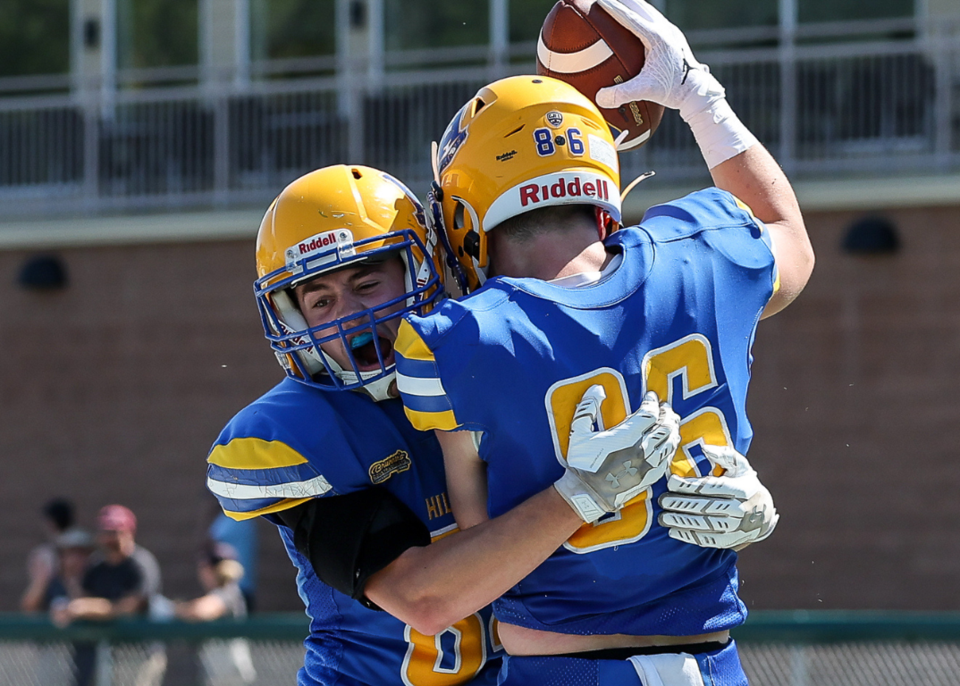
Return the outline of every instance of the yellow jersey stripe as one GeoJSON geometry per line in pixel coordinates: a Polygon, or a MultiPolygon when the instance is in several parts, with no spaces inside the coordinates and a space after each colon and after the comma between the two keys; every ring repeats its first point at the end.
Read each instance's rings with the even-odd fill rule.
{"type": "Polygon", "coordinates": [[[405,412],[407,417],[415,428],[422,431],[437,429],[447,431],[451,431],[457,429],[459,425],[452,410],[448,410],[443,412],[419,412],[406,407],[405,412]]]}
{"type": "Polygon", "coordinates": [[[435,362],[434,354],[432,352],[413,327],[405,320],[400,325],[397,338],[394,345],[395,349],[399,355],[411,360],[415,360],[435,362]]]}
{"type": "Polygon", "coordinates": [[[749,213],[751,217],[755,217],[754,212],[753,214],[752,208],[738,198],[734,197],[737,206],[741,209],[749,213]]]}
{"type": "Polygon", "coordinates": [[[295,507],[311,499],[309,498],[303,498],[299,499],[287,499],[274,504],[268,507],[253,511],[247,512],[237,512],[224,510],[225,514],[232,519],[238,521],[242,521],[252,519],[264,515],[282,511],[295,507]]]}
{"type": "Polygon", "coordinates": [[[309,461],[291,447],[279,441],[268,441],[258,438],[235,438],[225,445],[217,445],[210,454],[207,461],[211,464],[231,469],[244,469],[251,470],[289,467],[305,464],[309,461]]]}
{"type": "Polygon", "coordinates": [[[439,530],[431,532],[431,543],[434,543],[444,538],[460,531],[459,527],[455,523],[439,530]]]}

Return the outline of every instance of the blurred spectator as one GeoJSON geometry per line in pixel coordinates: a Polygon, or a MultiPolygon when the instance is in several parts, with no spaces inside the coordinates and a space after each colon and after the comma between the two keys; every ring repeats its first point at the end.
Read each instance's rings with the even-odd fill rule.
{"type": "Polygon", "coordinates": [[[63,498],[56,498],[47,502],[41,510],[43,526],[47,541],[33,548],[28,555],[27,566],[29,581],[21,601],[21,610],[26,611],[35,611],[37,589],[45,589],[47,585],[57,574],[57,552],[55,542],[57,537],[73,528],[75,520],[73,503],[63,498]]]}
{"type": "MultiPolygon", "coordinates": [[[[121,505],[109,505],[101,508],[97,521],[99,550],[83,577],[81,596],[52,611],[53,622],[63,626],[75,620],[104,621],[126,616],[147,615],[151,596],[159,594],[161,584],[159,567],[153,554],[135,543],[137,521],[134,512],[121,505]]],[[[144,686],[160,683],[167,662],[162,649],[153,647],[138,670],[137,685],[144,686]]],[[[84,686],[93,683],[96,670],[97,654],[96,645],[76,645],[77,685],[84,686]]]]}
{"type": "Polygon", "coordinates": [[[243,565],[244,575],[239,584],[245,598],[248,612],[255,611],[255,596],[257,576],[258,534],[258,527],[260,523],[255,519],[239,521],[232,519],[224,514],[214,499],[213,504],[216,508],[216,514],[208,530],[209,539],[230,545],[236,552],[236,559],[243,565]]]}
{"type": "MultiPolygon", "coordinates": [[[[244,568],[237,559],[237,551],[227,544],[211,541],[201,550],[197,565],[198,578],[205,594],[192,600],[175,604],[175,616],[186,621],[210,621],[227,618],[240,619],[247,617],[247,608],[239,583],[244,574],[244,568]]],[[[252,683],[256,677],[247,639],[206,640],[198,653],[207,686],[241,686],[252,683]]]]}
{"type": "Polygon", "coordinates": [[[129,615],[146,614],[149,606],[149,597],[160,591],[160,571],[154,555],[135,543],[136,518],[132,511],[121,505],[108,505],[101,509],[98,519],[98,542],[100,550],[83,579],[83,596],[70,602],[57,619],[64,624],[76,619],[107,620],[129,615]]]}
{"type": "Polygon", "coordinates": [[[46,568],[38,568],[21,600],[21,609],[26,612],[48,611],[55,607],[62,607],[72,599],[80,597],[83,593],[82,583],[94,545],[93,536],[82,529],[74,528],[58,535],[54,543],[57,557],[55,566],[47,572],[46,568]]]}
{"type": "Polygon", "coordinates": [[[212,541],[205,545],[198,558],[197,567],[198,580],[206,594],[193,600],[177,603],[175,607],[176,616],[187,621],[209,621],[222,618],[242,618],[247,616],[247,607],[238,582],[244,577],[244,568],[238,560],[236,550],[227,544],[212,541]]]}

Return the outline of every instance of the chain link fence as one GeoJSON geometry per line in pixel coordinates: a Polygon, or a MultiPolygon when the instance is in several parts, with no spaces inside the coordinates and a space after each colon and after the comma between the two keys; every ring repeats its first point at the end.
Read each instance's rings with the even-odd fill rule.
{"type": "Polygon", "coordinates": [[[294,682],[304,657],[303,639],[307,631],[307,619],[302,613],[257,616],[244,621],[221,621],[197,624],[175,622],[153,623],[143,620],[130,620],[101,624],[86,623],[58,629],[41,616],[12,615],[0,617],[0,686],[272,686],[294,682]]]}
{"type": "Polygon", "coordinates": [[[190,661],[194,663],[180,665],[173,671],[168,654],[167,643],[111,643],[106,641],[89,645],[96,657],[94,668],[86,673],[77,663],[78,645],[69,643],[11,642],[0,643],[0,686],[71,686],[78,683],[78,674],[83,673],[90,686],[161,686],[165,684],[183,686],[271,686],[294,683],[297,671],[303,662],[304,650],[300,641],[250,641],[246,639],[212,639],[192,646],[177,646],[181,662],[190,661]]]}
{"type": "MultiPolygon", "coordinates": [[[[0,620],[0,686],[73,686],[79,669],[90,686],[270,686],[292,683],[303,660],[306,619],[302,614],[286,615],[260,615],[243,622],[219,622],[195,625],[175,623],[120,622],[112,625],[70,627],[65,633],[49,625],[44,619],[12,616],[0,620]],[[93,656],[93,671],[83,660],[93,656]]],[[[753,686],[957,686],[960,682],[960,614],[926,614],[858,612],[755,612],[735,634],[740,645],[743,664],[753,686]]]]}
{"type": "Polygon", "coordinates": [[[924,642],[870,642],[851,641],[831,645],[760,644],[742,643],[741,658],[752,686],[957,686],[960,682],[960,641],[938,643],[924,642]]]}

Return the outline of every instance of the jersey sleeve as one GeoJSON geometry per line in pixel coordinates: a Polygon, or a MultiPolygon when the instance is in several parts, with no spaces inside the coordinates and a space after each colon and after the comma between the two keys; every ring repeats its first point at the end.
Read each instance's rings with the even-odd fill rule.
{"type": "MultiPolygon", "coordinates": [[[[738,208],[747,214],[753,222],[758,233],[757,237],[769,252],[772,257],[774,255],[772,237],[769,230],[765,224],[754,215],[752,209],[738,198],[730,196],[738,208]]],[[[775,258],[771,263],[771,278],[770,276],[772,290],[771,297],[779,291],[780,287],[780,277],[775,258]]]]}
{"type": "Polygon", "coordinates": [[[245,520],[295,507],[311,498],[322,496],[332,490],[331,483],[298,451],[280,439],[271,440],[253,435],[233,435],[226,431],[210,451],[207,461],[207,487],[217,498],[225,514],[235,520],[245,520]]]}
{"type": "Polygon", "coordinates": [[[455,415],[453,404],[444,387],[434,352],[424,339],[422,319],[412,319],[402,321],[395,345],[398,390],[404,405],[406,415],[415,428],[422,431],[437,429],[448,431],[457,429],[460,424],[455,415]]]}

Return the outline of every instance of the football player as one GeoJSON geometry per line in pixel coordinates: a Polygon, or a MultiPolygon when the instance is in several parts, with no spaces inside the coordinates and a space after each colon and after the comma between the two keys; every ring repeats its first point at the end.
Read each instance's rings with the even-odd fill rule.
{"type": "MultiPolygon", "coordinates": [[[[613,432],[580,425],[575,433],[600,464],[587,471],[566,470],[558,488],[544,488],[506,515],[457,534],[445,485],[441,451],[433,432],[416,431],[406,419],[395,386],[394,344],[402,315],[427,312],[443,294],[436,262],[436,235],[426,227],[421,204],[397,180],[372,168],[340,165],[308,173],[285,188],[265,214],[258,235],[255,293],[266,334],[288,377],[233,418],[216,441],[208,457],[208,485],[228,515],[238,520],[264,516],[278,526],[287,551],[298,572],[297,584],[311,620],[300,684],[433,686],[496,682],[499,647],[487,605],[527,574],[579,528],[581,518],[567,500],[602,511],[616,511],[631,491],[642,487],[643,473],[625,474],[614,483],[606,480],[610,455],[618,465],[627,456],[663,473],[679,444],[678,417],[652,395],[613,432]]],[[[583,416],[590,416],[592,399],[584,400],[583,416]]]]}
{"type": "MultiPolygon", "coordinates": [[[[595,105],[564,82],[537,76],[510,77],[481,89],[453,119],[438,146],[432,208],[471,294],[401,323],[397,344],[398,388],[415,427],[439,430],[457,523],[464,529],[506,512],[555,480],[569,463],[588,467],[595,462],[576,427],[592,423],[597,430],[622,420],[651,389],[681,414],[681,445],[665,479],[643,480],[649,486],[613,516],[583,510],[584,526],[532,573],[493,604],[506,650],[500,684],[575,683],[579,685],[747,683],[729,629],[744,622],[747,612],[737,593],[736,549],[767,537],[777,521],[772,505],[743,456],[753,435],[744,409],[758,321],[786,307],[805,286],[813,266],[813,254],[794,193],[774,159],[734,115],[717,80],[695,60],[682,33],[650,5],[639,0],[596,0],[644,42],[647,62],[636,79],[598,94],[605,107],[646,99],[680,111],[699,144],[716,186],[650,209],[638,227],[619,227],[621,204],[616,142],[595,105]],[[719,535],[709,516],[714,507],[693,494],[716,480],[736,481],[745,487],[727,503],[743,516],[719,535]]],[[[634,469],[656,475],[655,467],[632,459],[607,475],[614,480],[634,469]]]]}

